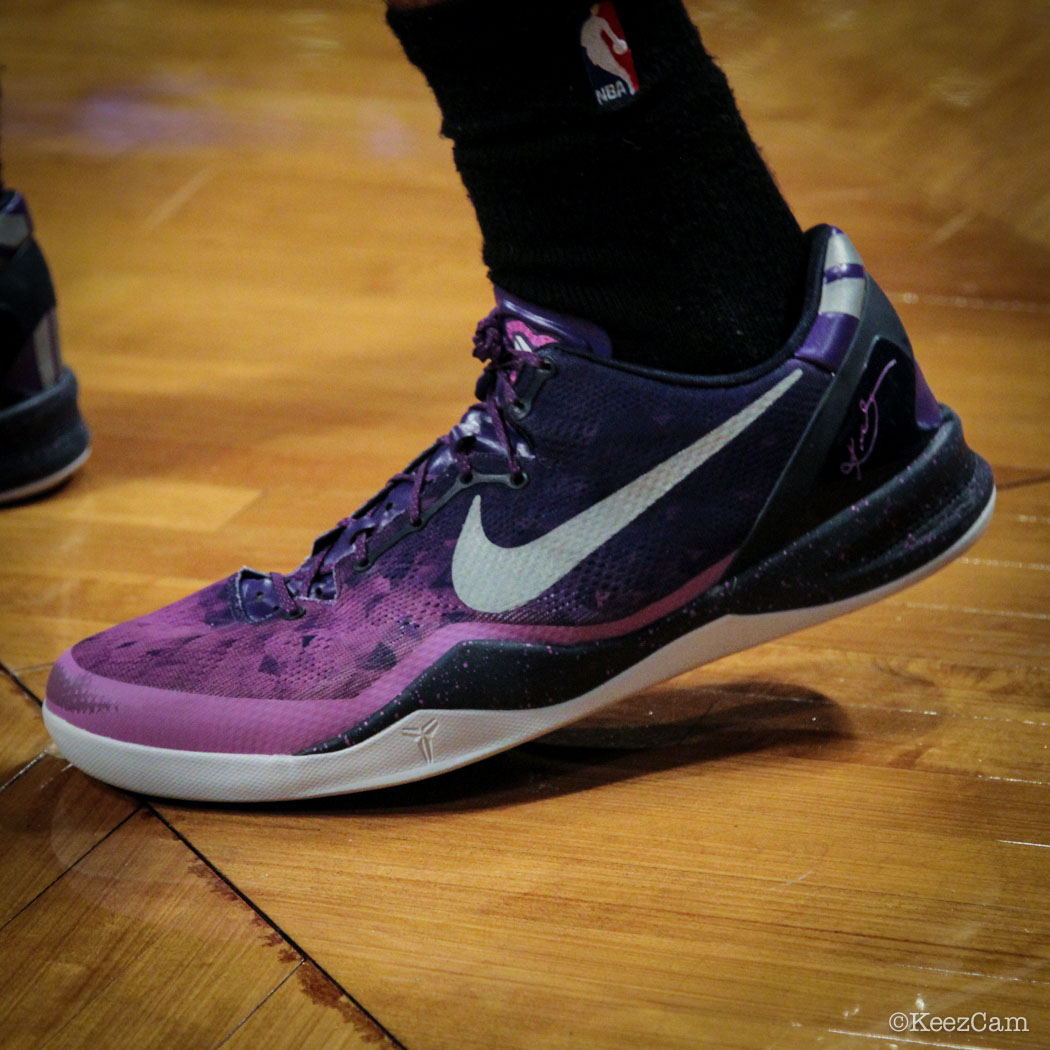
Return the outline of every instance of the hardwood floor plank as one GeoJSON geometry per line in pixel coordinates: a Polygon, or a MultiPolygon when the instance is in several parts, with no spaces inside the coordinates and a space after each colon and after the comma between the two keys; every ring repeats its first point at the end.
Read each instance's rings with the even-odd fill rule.
{"type": "Polygon", "coordinates": [[[952,406],[963,419],[969,441],[992,463],[1026,467],[1043,472],[1050,466],[1050,363],[1040,351],[1050,334],[1050,315],[957,309],[949,305],[928,305],[920,301],[917,305],[900,304],[900,312],[919,354],[919,360],[938,398],[952,406]]]}
{"type": "Polygon", "coordinates": [[[50,739],[42,723],[38,704],[6,673],[0,668],[0,723],[4,730],[0,733],[0,789],[28,763],[41,754],[50,743],[50,739]]]}
{"type": "Polygon", "coordinates": [[[715,756],[758,753],[892,767],[1049,784],[1050,720],[1046,711],[1046,679],[1029,696],[1012,704],[965,681],[961,669],[946,664],[899,664],[889,667],[869,659],[847,660],[840,652],[801,651],[780,645],[759,651],[752,660],[733,659],[642,694],[601,715],[546,737],[543,746],[622,750],[637,748],[676,748],[687,745],[715,756]]]}
{"type": "MultiPolygon", "coordinates": [[[[844,162],[866,165],[871,182],[923,189],[928,197],[960,201],[1048,244],[1048,197],[1045,182],[1016,159],[1021,156],[1045,157],[1050,150],[1048,129],[1033,126],[1029,107],[1045,105],[1047,86],[1043,73],[1050,51],[1043,11],[1037,3],[1013,2],[982,8],[954,9],[945,4],[858,6],[830,11],[822,7],[785,7],[774,0],[716,6],[696,1],[689,6],[712,50],[723,63],[750,122],[758,125],[767,150],[782,136],[812,150],[822,143],[844,162]]],[[[834,180],[838,172],[826,168],[825,177],[834,180]]]]}
{"type": "Polygon", "coordinates": [[[484,1046],[498,1024],[504,1046],[675,1046],[687,1030],[696,1046],[734,1045],[726,1030],[758,1021],[770,1040],[792,1018],[814,1037],[853,1009],[855,1025],[877,1031],[895,1009],[910,1009],[917,990],[941,1010],[971,1002],[1047,1024],[1042,989],[1050,982],[1050,912],[1039,888],[1050,873],[1045,837],[1046,787],[939,774],[908,767],[880,769],[769,753],[726,755],[687,745],[672,758],[664,751],[602,756],[520,751],[432,784],[330,803],[229,813],[203,807],[167,806],[164,813],[295,937],[406,1045],[484,1046]]]}
{"type": "Polygon", "coordinates": [[[93,848],[124,822],[138,807],[138,802],[85,776],[56,755],[48,754],[32,765],[0,793],[0,928],[51,886],[93,848]]]}
{"type": "Polygon", "coordinates": [[[304,961],[296,970],[222,1046],[222,1050],[391,1050],[397,1045],[356,1006],[316,966],[304,961]]]}
{"type": "MultiPolygon", "coordinates": [[[[90,492],[83,492],[75,503],[48,504],[46,514],[49,520],[54,520],[64,509],[72,520],[87,520],[105,527],[128,524],[177,529],[184,532],[209,533],[227,524],[238,512],[258,497],[259,491],[243,487],[206,485],[199,482],[175,482],[151,478],[142,480],[113,483],[90,492]]],[[[35,508],[44,504],[33,504],[26,515],[31,523],[35,508]]]]}
{"type": "Polygon", "coordinates": [[[143,810],[79,861],[64,876],[0,931],[0,950],[9,969],[0,1001],[0,1046],[13,1049],[86,1047],[106,1050],[136,1046],[209,1048],[218,1046],[298,964],[300,957],[152,814],[143,810]]]}

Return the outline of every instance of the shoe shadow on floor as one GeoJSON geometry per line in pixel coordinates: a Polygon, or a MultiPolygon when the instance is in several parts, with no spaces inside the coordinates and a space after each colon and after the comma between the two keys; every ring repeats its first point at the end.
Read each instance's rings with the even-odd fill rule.
{"type": "Polygon", "coordinates": [[[570,794],[655,773],[763,751],[777,751],[789,756],[809,756],[843,747],[854,738],[849,720],[841,706],[819,692],[787,682],[748,680],[701,685],[668,683],[628,699],[598,715],[481,762],[425,781],[358,794],[260,807],[268,811],[343,814],[403,813],[407,815],[428,811],[464,811],[503,807],[570,794]]]}

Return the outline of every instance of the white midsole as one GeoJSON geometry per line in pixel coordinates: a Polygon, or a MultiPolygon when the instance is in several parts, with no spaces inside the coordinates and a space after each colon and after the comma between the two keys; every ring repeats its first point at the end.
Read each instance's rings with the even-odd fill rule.
{"type": "Polygon", "coordinates": [[[941,555],[908,575],[849,599],[813,607],[752,615],[727,615],[681,637],[601,685],[569,701],[533,710],[418,710],[361,743],[337,752],[305,756],[201,752],[160,748],[115,740],[75,727],[44,704],[44,720],[56,744],[71,763],[105,782],[140,793],[191,800],[233,802],[286,800],[362,791],[426,778],[462,766],[560,728],[643,689],[714,660],[860,608],[920,581],[963,553],[981,536],[991,519],[995,498],[994,492],[985,510],[965,535],[941,555]]]}

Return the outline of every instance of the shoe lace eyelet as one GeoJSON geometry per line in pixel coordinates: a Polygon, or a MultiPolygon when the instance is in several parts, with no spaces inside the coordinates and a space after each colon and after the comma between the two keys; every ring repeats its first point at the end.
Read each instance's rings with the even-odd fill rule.
{"type": "Polygon", "coordinates": [[[286,611],[282,611],[282,615],[283,619],[291,621],[297,620],[303,618],[306,614],[307,611],[305,607],[297,606],[294,610],[286,611]]]}
{"type": "Polygon", "coordinates": [[[461,473],[459,479],[462,484],[471,484],[474,478],[473,470],[466,470],[461,473]]]}
{"type": "Polygon", "coordinates": [[[528,481],[528,477],[526,473],[520,469],[510,475],[509,480],[510,487],[517,489],[522,488],[528,481]]]}

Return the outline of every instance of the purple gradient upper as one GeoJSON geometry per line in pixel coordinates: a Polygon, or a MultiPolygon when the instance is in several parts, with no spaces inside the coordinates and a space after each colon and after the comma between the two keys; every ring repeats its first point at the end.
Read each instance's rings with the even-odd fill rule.
{"type": "MultiPolygon", "coordinates": [[[[234,580],[218,583],[153,614],[120,625],[75,646],[72,655],[79,667],[120,681],[192,693],[300,702],[357,698],[400,665],[428,640],[460,641],[465,623],[474,637],[482,625],[495,624],[540,630],[527,640],[560,644],[599,637],[604,625],[632,618],[641,626],[647,607],[662,616],[665,596],[696,581],[708,588],[746,535],[825,384],[814,369],[795,385],[801,395],[771,410],[769,421],[737,438],[735,457],[718,457],[681,485],[678,499],[663,499],[539,598],[500,616],[476,613],[459,601],[449,577],[452,553],[472,495],[483,492],[486,530],[493,542],[510,548],[537,538],[699,438],[758,397],[800,364],[791,361],[762,379],[730,391],[693,386],[672,387],[557,350],[558,375],[544,387],[525,423],[540,455],[524,455],[530,500],[518,500],[519,490],[498,483],[462,491],[421,530],[409,533],[365,572],[357,571],[349,553],[329,566],[337,599],[298,598],[306,615],[290,621],[276,611],[252,624],[237,598],[234,580]],[[739,455],[750,465],[746,477],[739,476],[739,455]]],[[[477,473],[497,473],[506,466],[491,448],[471,458],[477,473]]],[[[423,501],[437,497],[450,479],[439,474],[424,487],[423,501]]],[[[397,694],[394,678],[375,699],[378,707],[397,694]]],[[[384,525],[393,530],[405,524],[407,509],[384,525]]],[[[291,575],[305,596],[310,582],[291,575]]],[[[66,711],[60,693],[51,691],[51,700],[66,711]]]]}

